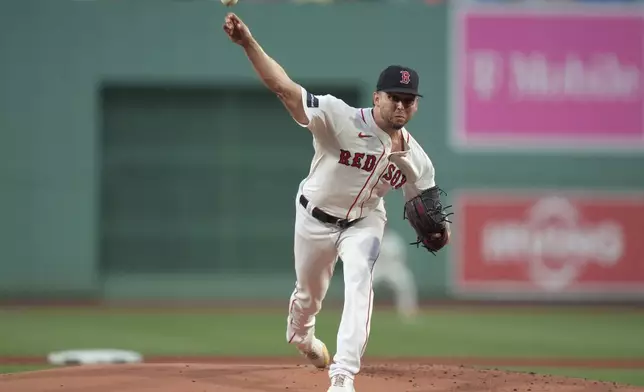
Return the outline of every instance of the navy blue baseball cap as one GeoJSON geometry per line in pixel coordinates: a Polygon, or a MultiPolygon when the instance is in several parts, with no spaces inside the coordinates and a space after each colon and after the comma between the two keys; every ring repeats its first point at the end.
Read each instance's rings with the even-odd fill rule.
{"type": "Polygon", "coordinates": [[[400,93],[409,94],[421,97],[423,96],[418,92],[419,80],[418,74],[414,69],[398,65],[391,65],[384,69],[380,74],[377,84],[376,90],[379,91],[391,93],[400,93]]]}

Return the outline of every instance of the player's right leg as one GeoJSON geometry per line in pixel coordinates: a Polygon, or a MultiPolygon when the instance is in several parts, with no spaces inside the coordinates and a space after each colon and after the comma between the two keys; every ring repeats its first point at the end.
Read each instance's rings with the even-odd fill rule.
{"type": "Polygon", "coordinates": [[[343,232],[338,243],[339,255],[343,262],[344,282],[344,305],[337,337],[337,349],[334,359],[334,363],[330,366],[329,373],[331,380],[331,387],[328,392],[354,392],[353,381],[361,366],[361,360],[366,348],[370,330],[373,300],[372,278],[374,266],[379,255],[385,222],[385,216],[377,213],[372,213],[359,223],[343,232]]]}
{"type": "Polygon", "coordinates": [[[294,244],[295,269],[297,281],[290,299],[286,336],[288,343],[296,345],[300,351],[317,367],[324,368],[330,364],[331,359],[326,347],[315,335],[315,319],[321,308],[329,286],[337,259],[337,252],[335,241],[334,229],[320,222],[309,214],[298,202],[296,208],[296,214],[294,244]]]}

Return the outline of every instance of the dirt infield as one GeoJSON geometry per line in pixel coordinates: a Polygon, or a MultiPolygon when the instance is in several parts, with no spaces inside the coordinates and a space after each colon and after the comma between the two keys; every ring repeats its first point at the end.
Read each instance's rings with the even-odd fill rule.
{"type": "MultiPolygon", "coordinates": [[[[39,371],[0,375],[0,391],[36,392],[55,391],[130,392],[212,392],[216,391],[227,392],[325,392],[328,387],[328,373],[303,364],[284,363],[281,359],[270,360],[265,358],[259,363],[253,359],[246,360],[228,358],[229,363],[172,363],[170,357],[167,363],[154,363],[93,366],[78,366],[39,371]]],[[[361,392],[436,392],[440,391],[489,392],[563,392],[570,391],[607,392],[644,392],[644,388],[604,382],[537,374],[478,369],[467,366],[415,363],[411,360],[396,362],[392,360],[384,362],[369,361],[355,381],[356,389],[361,392]]]]}
{"type": "MultiPolygon", "coordinates": [[[[390,358],[380,357],[372,358],[368,356],[362,360],[367,364],[386,364],[393,363],[411,365],[439,365],[462,366],[507,367],[513,366],[528,367],[562,367],[612,369],[644,369],[644,358],[541,358],[537,357],[525,358],[502,357],[498,358],[488,357],[433,357],[429,356],[419,357],[396,357],[390,358]]],[[[256,357],[194,356],[188,355],[186,356],[145,356],[145,363],[180,363],[226,365],[239,363],[261,365],[271,365],[275,364],[299,366],[306,365],[299,356],[277,357],[256,357]]],[[[43,365],[47,363],[47,358],[40,356],[0,356],[0,365],[43,365]]]]}

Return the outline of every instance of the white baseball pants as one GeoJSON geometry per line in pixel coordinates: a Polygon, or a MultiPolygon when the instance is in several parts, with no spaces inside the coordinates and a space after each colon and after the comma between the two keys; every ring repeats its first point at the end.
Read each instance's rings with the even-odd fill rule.
{"type": "Polygon", "coordinates": [[[304,343],[312,339],[315,328],[315,319],[320,310],[331,280],[338,257],[342,258],[344,275],[344,307],[337,337],[337,351],[329,370],[330,376],[343,373],[352,377],[359,372],[362,357],[365,351],[369,335],[373,301],[373,268],[378,256],[386,219],[383,213],[374,212],[353,226],[343,230],[317,220],[300,204],[298,194],[296,200],[296,214],[294,244],[295,267],[297,282],[290,299],[286,338],[289,343],[296,344],[304,343]]]}

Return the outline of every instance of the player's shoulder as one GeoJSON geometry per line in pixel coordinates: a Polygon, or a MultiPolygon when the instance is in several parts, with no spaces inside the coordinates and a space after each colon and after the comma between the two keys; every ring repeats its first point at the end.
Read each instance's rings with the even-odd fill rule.
{"type": "Polygon", "coordinates": [[[328,93],[316,93],[307,89],[302,87],[304,93],[306,97],[306,104],[307,108],[316,109],[316,108],[323,109],[330,109],[339,111],[355,109],[354,107],[349,104],[344,100],[332,94],[328,93]]]}

